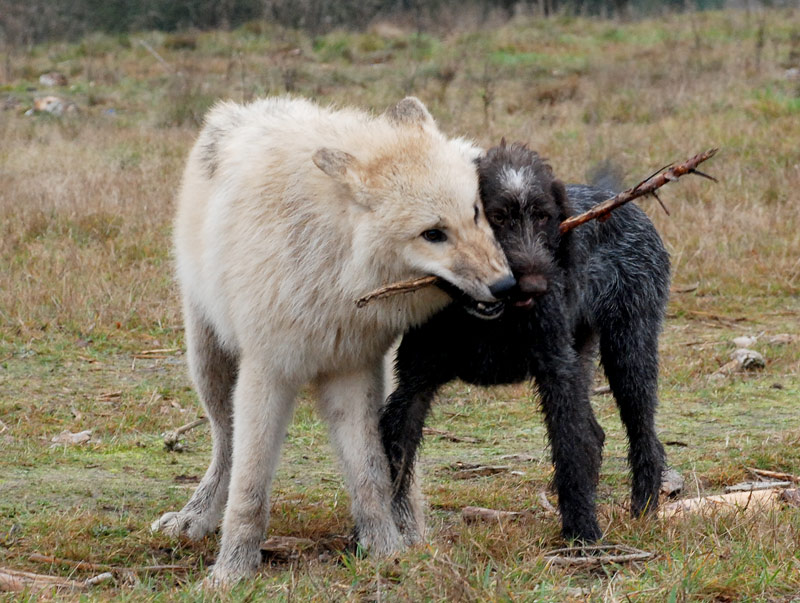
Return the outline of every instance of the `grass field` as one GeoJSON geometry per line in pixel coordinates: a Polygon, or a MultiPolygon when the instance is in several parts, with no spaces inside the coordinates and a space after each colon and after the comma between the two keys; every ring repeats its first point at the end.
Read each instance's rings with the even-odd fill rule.
{"type": "MultiPolygon", "coordinates": [[[[152,519],[183,504],[209,461],[210,441],[206,425],[187,433],[184,452],[165,451],[161,434],[201,414],[186,374],[179,306],[170,263],[170,223],[181,167],[207,107],[217,98],[241,100],[285,92],[381,110],[408,93],[421,97],[447,133],[468,135],[487,147],[503,137],[527,141],[549,159],[562,179],[580,182],[590,164],[610,156],[626,170],[630,184],[666,163],[718,145],[722,151],[705,167],[720,183],[688,178],[662,191],[669,218],[650,199],[641,202],[658,227],[672,255],[674,291],[662,343],[661,410],[657,421],[671,464],[687,478],[685,496],[722,492],[723,486],[750,478],[747,466],[800,474],[800,84],[788,69],[800,67],[800,10],[672,15],[634,23],[555,18],[439,37],[381,26],[363,34],[335,33],[316,38],[255,23],[233,32],[88,37],[80,42],[5,50],[0,127],[0,566],[83,579],[97,573],[30,561],[31,553],[123,566],[175,563],[191,566],[188,572],[141,573],[94,588],[88,597],[119,600],[197,600],[197,585],[217,550],[217,537],[186,545],[147,531],[152,519]],[[38,87],[38,74],[56,69],[68,75],[70,86],[55,92],[78,105],[74,116],[22,115],[35,97],[53,92],[38,87]],[[732,337],[758,335],[755,348],[767,357],[765,370],[712,377],[733,350],[732,337]],[[91,441],[81,445],[50,444],[56,434],[90,429],[91,441]],[[769,343],[771,335],[790,334],[789,343],[769,343]]],[[[800,510],[787,506],[756,514],[702,515],[671,522],[629,519],[625,440],[612,398],[598,395],[592,402],[608,437],[598,498],[607,542],[633,545],[656,554],[652,561],[588,569],[549,567],[543,553],[561,545],[558,520],[535,501],[552,473],[542,421],[527,385],[481,389],[456,383],[442,391],[430,427],[481,440],[473,445],[428,436],[421,459],[430,530],[428,543],[387,561],[359,557],[338,548],[270,559],[259,579],[240,584],[223,599],[252,600],[777,601],[800,601],[800,510]],[[465,524],[459,512],[467,505],[534,512],[516,524],[465,524]],[[512,466],[513,472],[462,480],[453,476],[457,462],[512,466]]],[[[271,534],[324,540],[351,530],[346,492],[313,403],[303,400],[290,430],[274,492],[271,534]]]]}

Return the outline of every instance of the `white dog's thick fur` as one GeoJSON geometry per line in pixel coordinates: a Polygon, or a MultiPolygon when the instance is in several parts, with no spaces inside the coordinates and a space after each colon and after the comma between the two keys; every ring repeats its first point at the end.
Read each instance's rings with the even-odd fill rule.
{"type": "Polygon", "coordinates": [[[190,372],[210,419],[213,439],[212,461],[199,487],[182,511],[164,514],[152,528],[197,540],[216,528],[224,510],[221,547],[211,578],[222,584],[255,571],[260,561],[259,544],[267,529],[270,486],[298,389],[309,381],[318,387],[321,408],[344,469],[360,544],[379,554],[387,554],[421,538],[421,510],[409,511],[414,517],[392,517],[389,472],[378,430],[378,410],[384,399],[384,355],[395,338],[410,326],[421,322],[448,303],[448,295],[434,287],[355,308],[354,299],[386,283],[435,273],[476,300],[494,301],[489,286],[511,276],[506,261],[480,209],[475,164],[476,149],[466,141],[444,137],[421,102],[409,97],[379,117],[352,110],[329,110],[300,99],[274,98],[243,105],[223,103],[212,110],[188,160],[179,197],[174,236],[178,278],[182,290],[190,372]]]}

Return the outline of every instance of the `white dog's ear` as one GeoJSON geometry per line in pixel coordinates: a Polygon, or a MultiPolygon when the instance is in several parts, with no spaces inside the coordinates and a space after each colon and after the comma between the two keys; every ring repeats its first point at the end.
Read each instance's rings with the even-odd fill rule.
{"type": "Polygon", "coordinates": [[[386,112],[387,117],[394,123],[408,125],[434,125],[434,120],[423,103],[417,97],[409,96],[400,101],[397,105],[388,109],[386,112]]]}
{"type": "Polygon", "coordinates": [[[343,183],[353,183],[355,178],[354,172],[358,163],[355,157],[347,152],[330,148],[324,147],[317,150],[312,156],[312,160],[319,169],[332,178],[343,183]]]}

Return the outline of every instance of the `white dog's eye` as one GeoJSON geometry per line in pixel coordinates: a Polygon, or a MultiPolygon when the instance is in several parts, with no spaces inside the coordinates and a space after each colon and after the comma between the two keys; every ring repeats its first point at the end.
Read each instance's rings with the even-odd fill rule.
{"type": "Polygon", "coordinates": [[[426,241],[434,243],[441,243],[447,241],[447,236],[442,230],[438,229],[431,229],[424,231],[421,235],[426,241]]]}

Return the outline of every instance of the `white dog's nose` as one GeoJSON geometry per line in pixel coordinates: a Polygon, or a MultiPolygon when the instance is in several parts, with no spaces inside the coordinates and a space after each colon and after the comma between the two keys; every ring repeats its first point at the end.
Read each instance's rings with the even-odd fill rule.
{"type": "Polygon", "coordinates": [[[510,273],[509,275],[496,282],[489,286],[489,291],[494,297],[499,299],[506,296],[516,284],[516,280],[510,273]]]}

